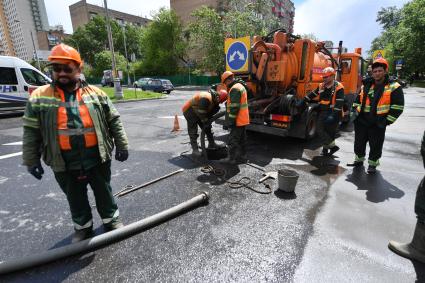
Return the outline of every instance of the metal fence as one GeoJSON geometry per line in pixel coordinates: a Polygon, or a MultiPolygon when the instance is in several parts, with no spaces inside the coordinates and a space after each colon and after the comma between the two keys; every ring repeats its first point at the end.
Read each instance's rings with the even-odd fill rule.
{"type": "MultiPolygon", "coordinates": [[[[218,76],[199,76],[189,75],[191,76],[184,74],[186,75],[163,76],[152,76],[149,78],[157,78],[166,79],[170,80],[173,84],[175,86],[193,85],[200,86],[206,86],[221,82],[218,76]]],[[[100,84],[102,78],[100,77],[86,77],[86,81],[90,84],[100,84]]]]}

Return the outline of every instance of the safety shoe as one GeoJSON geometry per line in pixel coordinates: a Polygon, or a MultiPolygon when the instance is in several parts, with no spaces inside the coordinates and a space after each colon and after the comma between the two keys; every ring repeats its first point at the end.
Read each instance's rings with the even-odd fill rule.
{"type": "Polygon", "coordinates": [[[363,161],[355,161],[352,163],[348,163],[347,166],[354,167],[359,167],[363,166],[363,161]]]}
{"type": "Polygon", "coordinates": [[[367,171],[368,174],[375,174],[377,171],[376,166],[370,165],[369,164],[367,171]]]}
{"type": "Polygon", "coordinates": [[[92,237],[93,235],[93,228],[92,226],[87,228],[81,229],[79,230],[75,229],[75,232],[72,237],[71,242],[72,243],[76,243],[92,237]]]}
{"type": "Polygon", "coordinates": [[[328,156],[331,156],[340,149],[339,147],[335,145],[334,147],[333,145],[332,149],[331,147],[328,154],[330,155],[328,156]]]}
{"type": "Polygon", "coordinates": [[[103,224],[105,231],[110,231],[118,229],[124,227],[124,225],[119,218],[117,218],[106,224],[103,224]]]}
{"type": "Polygon", "coordinates": [[[196,157],[200,157],[202,155],[200,151],[197,143],[191,143],[192,153],[192,155],[196,157]]]}
{"type": "Polygon", "coordinates": [[[388,248],[395,253],[403,257],[416,260],[420,262],[425,263],[425,224],[417,223],[415,229],[414,235],[411,243],[400,243],[393,241],[389,241],[388,248]]]}

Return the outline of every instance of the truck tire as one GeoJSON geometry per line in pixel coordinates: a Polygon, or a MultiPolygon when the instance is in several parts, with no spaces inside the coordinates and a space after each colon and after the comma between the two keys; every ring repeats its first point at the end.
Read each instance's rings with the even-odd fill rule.
{"type": "Polygon", "coordinates": [[[316,134],[317,128],[317,121],[318,115],[317,111],[312,111],[308,113],[308,115],[306,124],[305,135],[305,139],[308,140],[312,139],[316,134]]]}

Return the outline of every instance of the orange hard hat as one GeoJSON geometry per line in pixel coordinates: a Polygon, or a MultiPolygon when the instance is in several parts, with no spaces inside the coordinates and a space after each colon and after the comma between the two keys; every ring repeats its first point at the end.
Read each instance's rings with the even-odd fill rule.
{"type": "Polygon", "coordinates": [[[232,76],[234,76],[233,72],[229,71],[225,71],[221,76],[221,82],[224,83],[224,81],[228,78],[232,76]]]}
{"type": "Polygon", "coordinates": [[[222,103],[227,100],[227,98],[228,94],[226,90],[222,89],[220,90],[219,91],[219,103],[222,103]]]}
{"type": "Polygon", "coordinates": [[[82,61],[79,52],[72,47],[62,43],[55,46],[54,46],[48,59],[51,63],[67,64],[70,60],[75,62],[80,66],[82,66],[82,61]]]}
{"type": "Polygon", "coordinates": [[[333,75],[337,74],[336,73],[334,68],[330,67],[327,67],[323,69],[322,72],[322,78],[327,77],[333,75]]]}
{"type": "Polygon", "coordinates": [[[388,64],[387,60],[382,57],[380,57],[374,60],[372,66],[372,70],[375,67],[381,66],[383,65],[385,69],[386,70],[387,70],[389,65],[388,64]]]}

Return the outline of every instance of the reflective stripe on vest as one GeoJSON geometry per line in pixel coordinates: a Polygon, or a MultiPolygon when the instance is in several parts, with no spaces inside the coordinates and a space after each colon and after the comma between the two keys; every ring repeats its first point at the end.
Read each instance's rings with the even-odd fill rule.
{"type": "MultiPolygon", "coordinates": [[[[391,105],[391,93],[400,86],[398,83],[393,83],[385,85],[383,93],[379,100],[376,111],[377,116],[378,115],[384,115],[388,113],[390,109],[391,105]]],[[[369,96],[372,96],[374,93],[374,85],[372,85],[366,97],[366,100],[364,108],[364,112],[370,112],[371,110],[370,101],[369,96]]],[[[357,104],[357,111],[360,112],[361,110],[361,103],[363,102],[364,96],[363,98],[364,94],[363,85],[360,94],[360,104],[357,104]]]]}
{"type": "Polygon", "coordinates": [[[61,103],[59,103],[57,121],[59,144],[61,150],[71,150],[70,136],[75,136],[84,135],[85,147],[92,147],[97,145],[97,138],[94,126],[87,107],[84,103],[82,99],[81,93],[81,89],[77,89],[76,96],[77,101],[73,102],[66,102],[64,92],[58,88],[58,91],[61,97],[61,103]],[[73,107],[78,107],[79,112],[81,120],[83,124],[83,128],[68,128],[68,123],[67,108],[71,108],[73,107]]]}
{"type": "Polygon", "coordinates": [[[230,105],[234,104],[239,106],[239,110],[237,115],[236,116],[236,126],[245,126],[249,124],[250,123],[248,105],[247,92],[243,85],[239,83],[237,83],[230,89],[229,94],[233,90],[231,89],[235,89],[241,93],[240,103],[234,102],[233,103],[230,99],[230,94],[229,96],[228,94],[227,103],[227,112],[229,113],[229,117],[231,117],[230,110],[230,105]]]}
{"type": "MultiPolygon", "coordinates": [[[[330,105],[330,108],[334,108],[334,107],[336,103],[336,92],[344,87],[343,86],[340,82],[335,81],[334,85],[332,88],[332,92],[331,94],[332,104],[330,100],[320,100],[319,103],[319,104],[324,105],[330,105]]],[[[319,86],[319,93],[321,93],[325,90],[324,87],[324,83],[320,83],[319,86]]],[[[318,98],[320,99],[320,97],[318,98]]]]}
{"type": "Polygon", "coordinates": [[[199,113],[204,114],[211,112],[213,107],[212,95],[208,92],[200,92],[195,94],[192,98],[186,101],[182,108],[182,112],[186,112],[190,107],[192,107],[194,111],[199,113]],[[200,110],[199,107],[199,103],[201,99],[202,98],[206,98],[210,103],[210,104],[207,110],[200,110]]]}

